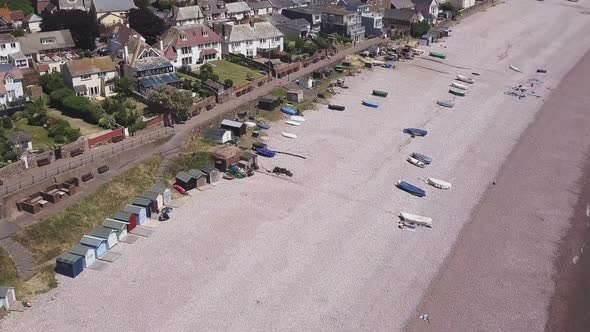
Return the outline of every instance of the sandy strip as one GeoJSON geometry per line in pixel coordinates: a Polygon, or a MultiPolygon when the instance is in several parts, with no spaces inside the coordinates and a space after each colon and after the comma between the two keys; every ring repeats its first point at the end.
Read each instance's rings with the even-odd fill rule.
{"type": "MultiPolygon", "coordinates": [[[[544,100],[590,46],[590,21],[575,8],[549,0],[543,1],[511,1],[464,20],[448,41],[431,49],[448,53],[443,64],[425,58],[399,64],[397,70],[379,68],[346,81],[351,88],[334,97],[334,103],[348,105],[345,112],[323,110],[306,113],[307,122],[298,128],[280,122],[271,128],[271,148],[307,156],[305,160],[284,155],[261,161],[264,167],[284,166],[294,172],[294,178],[279,178],[262,173],[245,180],[227,181],[207,192],[197,192],[149,238],[118,247],[123,256],[103,271],[87,271],[74,280],[60,277],[58,289],[38,298],[31,310],[21,314],[10,314],[1,324],[0,330],[190,330],[401,330],[415,315],[415,309],[453,247],[472,212],[526,128],[533,121],[544,100]],[[453,110],[436,107],[435,99],[450,98],[449,85],[457,73],[468,74],[475,70],[482,73],[465,98],[457,97],[453,110]],[[400,210],[433,217],[434,227],[412,233],[397,229],[397,214],[400,210]],[[539,98],[528,97],[520,100],[503,94],[508,86],[532,83],[539,98]],[[397,189],[393,183],[400,178],[427,189],[427,198],[415,198],[397,189]],[[404,160],[414,150],[434,157],[433,164],[422,170],[404,160]],[[423,182],[428,175],[453,183],[451,191],[434,190],[423,182]],[[429,131],[428,137],[411,139],[400,132],[406,127],[422,127],[429,131]],[[390,92],[386,99],[368,96],[373,88],[390,92]],[[378,109],[362,107],[361,98],[381,103],[378,109]],[[294,140],[281,137],[283,131],[293,132],[300,137],[294,140]],[[537,67],[547,67],[549,74],[535,74],[537,67]],[[508,69],[510,63],[524,70],[521,74],[508,69]]],[[[530,309],[538,314],[542,302],[530,309]]]]}

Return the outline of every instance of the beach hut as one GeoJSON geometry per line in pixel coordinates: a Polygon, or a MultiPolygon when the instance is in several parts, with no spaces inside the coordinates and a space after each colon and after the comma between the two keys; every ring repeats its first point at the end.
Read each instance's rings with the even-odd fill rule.
{"type": "Polygon", "coordinates": [[[103,222],[103,227],[108,228],[115,230],[118,241],[122,241],[127,235],[128,234],[127,229],[127,223],[122,221],[114,220],[115,219],[106,218],[103,222]]]}
{"type": "Polygon", "coordinates": [[[132,205],[133,204],[129,204],[122,210],[125,212],[131,213],[136,215],[137,224],[141,225],[145,223],[146,222],[148,218],[147,217],[146,208],[142,206],[132,205]]]}
{"type": "Polygon", "coordinates": [[[69,253],[65,253],[56,258],[56,263],[55,272],[62,275],[74,278],[82,272],[84,268],[84,257],[80,256],[69,253]]]}
{"type": "Polygon", "coordinates": [[[83,257],[83,264],[84,268],[86,268],[91,265],[96,261],[96,254],[95,250],[89,247],[79,244],[76,245],[70,249],[69,253],[83,257]]]}
{"type": "Polygon", "coordinates": [[[176,177],[176,182],[174,183],[178,185],[181,187],[186,191],[193,189],[196,187],[196,181],[190,174],[180,171],[182,172],[177,173],[175,179],[176,177]]]}
{"type": "Polygon", "coordinates": [[[224,172],[229,168],[231,164],[236,164],[239,162],[239,158],[242,151],[239,147],[227,145],[215,148],[212,152],[211,151],[213,159],[215,163],[215,167],[221,171],[224,172]]]}
{"type": "Polygon", "coordinates": [[[16,302],[15,290],[14,287],[0,286],[0,308],[4,307],[5,311],[9,311],[11,306],[16,302]]]}
{"type": "Polygon", "coordinates": [[[246,124],[242,123],[242,122],[230,120],[228,119],[224,119],[221,123],[220,128],[224,129],[229,130],[231,131],[233,136],[238,136],[238,137],[243,135],[246,134],[246,124]]]}
{"type": "Polygon", "coordinates": [[[217,182],[221,180],[222,178],[222,174],[215,167],[211,166],[202,166],[201,171],[206,175],[207,181],[208,183],[212,184],[217,182]]]}
{"type": "Polygon", "coordinates": [[[152,201],[146,198],[135,196],[130,204],[138,206],[145,208],[146,215],[147,219],[151,217],[151,212],[156,210],[153,206],[152,201]]]}
{"type": "Polygon", "coordinates": [[[268,111],[272,111],[272,110],[280,105],[280,98],[276,96],[271,95],[267,95],[259,99],[257,107],[260,109],[268,111]]]}
{"type": "Polygon", "coordinates": [[[304,96],[303,90],[288,90],[287,93],[286,97],[287,101],[295,103],[303,102],[304,96]]]}
{"type": "MultiPolygon", "coordinates": [[[[152,203],[152,207],[157,211],[162,208],[164,207],[163,200],[163,195],[159,193],[151,191],[146,191],[140,196],[143,198],[149,199],[152,203]]],[[[154,212],[156,211],[151,211],[154,212]]]]}
{"type": "Polygon", "coordinates": [[[205,137],[206,139],[216,143],[223,144],[224,144],[232,139],[232,134],[230,130],[228,130],[220,128],[209,128],[205,133],[205,137]]]}
{"type": "Polygon", "coordinates": [[[84,235],[81,240],[79,244],[92,248],[95,252],[95,258],[99,258],[106,253],[107,249],[106,239],[96,237],[88,235],[84,235]]]}
{"type": "Polygon", "coordinates": [[[245,151],[241,153],[240,158],[241,161],[244,161],[244,165],[246,166],[246,169],[257,169],[258,167],[258,155],[255,154],[247,151],[245,151]]]}
{"type": "Polygon", "coordinates": [[[206,185],[207,185],[207,179],[205,174],[201,171],[197,169],[192,169],[187,172],[187,173],[191,175],[195,180],[195,184],[196,188],[200,188],[206,185]]]}
{"type": "Polygon", "coordinates": [[[104,227],[102,226],[95,226],[90,235],[100,238],[106,239],[107,243],[107,249],[109,250],[113,248],[118,242],[117,236],[115,231],[113,229],[104,227]]]}
{"type": "Polygon", "coordinates": [[[113,219],[121,221],[126,222],[128,223],[127,228],[128,232],[132,231],[137,225],[137,218],[135,214],[129,213],[121,210],[114,214],[113,219]]]}
{"type": "Polygon", "coordinates": [[[171,200],[171,193],[170,189],[165,186],[161,185],[153,185],[148,191],[155,192],[162,194],[163,200],[163,205],[166,205],[170,204],[171,200]]]}

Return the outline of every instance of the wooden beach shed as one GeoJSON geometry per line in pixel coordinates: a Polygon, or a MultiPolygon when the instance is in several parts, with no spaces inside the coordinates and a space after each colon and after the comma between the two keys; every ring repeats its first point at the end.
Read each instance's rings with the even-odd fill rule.
{"type": "Polygon", "coordinates": [[[222,174],[215,167],[211,166],[202,166],[201,171],[206,175],[207,181],[208,183],[212,184],[217,182],[221,180],[222,178],[222,174]]]}
{"type": "Polygon", "coordinates": [[[281,101],[279,97],[271,95],[267,95],[258,99],[257,107],[262,110],[271,111],[275,108],[279,106],[281,101]]]}
{"type": "Polygon", "coordinates": [[[151,212],[155,210],[153,206],[152,201],[146,198],[135,196],[137,197],[134,197],[131,204],[145,208],[146,215],[147,219],[151,217],[151,212]]]}
{"type": "Polygon", "coordinates": [[[186,172],[182,172],[177,173],[175,179],[176,177],[176,181],[175,183],[187,191],[195,188],[196,186],[196,181],[191,175],[186,172]]]}
{"type": "Polygon", "coordinates": [[[171,194],[171,190],[165,186],[156,184],[152,186],[148,191],[155,192],[162,194],[163,198],[163,204],[166,205],[170,204],[170,203],[172,199],[171,194]]]}
{"type": "Polygon", "coordinates": [[[142,206],[132,205],[133,204],[129,204],[122,210],[125,212],[132,213],[136,215],[136,219],[138,224],[141,225],[148,221],[147,220],[147,215],[146,208],[142,206]]]}
{"type": "Polygon", "coordinates": [[[69,253],[65,253],[56,258],[56,263],[55,272],[62,275],[74,278],[82,272],[84,268],[84,257],[80,256],[69,253]]]}
{"type": "MultiPolygon", "coordinates": [[[[152,191],[147,191],[143,193],[141,197],[144,198],[151,200],[152,204],[152,207],[157,211],[164,207],[163,200],[163,195],[160,193],[152,191]]],[[[151,211],[154,212],[156,211],[151,211]]]]}
{"type": "Polygon", "coordinates": [[[4,307],[5,311],[10,311],[11,306],[15,304],[16,302],[15,290],[14,287],[0,286],[0,308],[4,307]]]}
{"type": "Polygon", "coordinates": [[[128,233],[127,230],[127,223],[122,221],[115,220],[110,218],[106,218],[103,222],[103,227],[109,228],[115,230],[118,242],[124,240],[128,233]]]}
{"type": "Polygon", "coordinates": [[[191,175],[195,180],[195,188],[199,188],[203,187],[207,185],[207,178],[205,174],[201,171],[197,169],[192,169],[187,172],[187,173],[191,175]]]}
{"type": "Polygon", "coordinates": [[[220,128],[224,129],[229,130],[231,131],[233,136],[238,136],[238,137],[246,134],[247,127],[246,124],[238,121],[228,120],[230,119],[223,119],[221,123],[220,128]]]}
{"type": "Polygon", "coordinates": [[[69,253],[83,257],[83,264],[84,268],[86,268],[91,265],[96,261],[96,254],[95,250],[87,246],[81,245],[82,244],[78,244],[76,245],[70,249],[69,253]]]}
{"type": "Polygon", "coordinates": [[[206,139],[216,143],[223,144],[224,144],[232,139],[232,132],[229,130],[224,129],[220,128],[209,128],[205,133],[205,135],[204,135],[206,139]]]}
{"type": "Polygon", "coordinates": [[[127,228],[128,232],[132,231],[137,225],[137,219],[136,215],[122,210],[114,214],[113,219],[126,222],[128,223],[127,228]]]}
{"type": "Polygon", "coordinates": [[[105,239],[107,244],[107,249],[109,250],[113,248],[114,246],[118,244],[118,241],[116,233],[113,229],[108,228],[101,226],[95,226],[93,230],[91,231],[91,235],[96,237],[105,239]]]}
{"type": "Polygon", "coordinates": [[[88,235],[84,235],[81,240],[80,244],[91,248],[95,250],[95,257],[98,258],[102,257],[105,253],[106,253],[107,249],[106,239],[96,237],[88,235]]]}
{"type": "Polygon", "coordinates": [[[225,145],[227,146],[222,146],[215,148],[212,152],[212,156],[215,163],[215,167],[221,171],[224,172],[229,168],[231,164],[235,163],[236,165],[239,161],[239,158],[242,151],[241,149],[235,146],[231,146],[225,145]]]}

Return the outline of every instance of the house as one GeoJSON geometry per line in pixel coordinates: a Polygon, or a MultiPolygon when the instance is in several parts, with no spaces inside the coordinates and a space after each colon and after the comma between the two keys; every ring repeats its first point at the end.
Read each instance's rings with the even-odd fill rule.
{"type": "Polygon", "coordinates": [[[123,52],[125,44],[126,46],[132,38],[137,38],[145,42],[145,40],[138,32],[126,25],[121,23],[117,23],[107,28],[105,35],[107,36],[107,48],[112,58],[118,58],[122,60],[124,56],[123,52]]]}
{"type": "Polygon", "coordinates": [[[211,184],[216,183],[220,181],[222,177],[222,174],[215,167],[211,166],[202,166],[201,171],[205,174],[207,178],[207,182],[211,184]]]}
{"type": "Polygon", "coordinates": [[[282,33],[287,40],[295,40],[299,38],[304,39],[308,37],[311,31],[311,24],[307,20],[302,18],[294,19],[289,18],[281,14],[275,14],[262,17],[275,26],[282,33]]]}
{"type": "Polygon", "coordinates": [[[89,96],[87,97],[100,96],[107,97],[115,94],[114,89],[114,80],[118,77],[118,73],[114,63],[110,57],[107,56],[103,57],[78,59],[67,62],[62,70],[65,82],[75,91],[78,96],[89,96]]]}
{"type": "Polygon", "coordinates": [[[21,10],[14,10],[10,11],[10,16],[13,24],[15,28],[19,28],[22,27],[25,16],[23,11],[21,10]]]}
{"type": "Polygon", "coordinates": [[[23,76],[21,70],[17,68],[11,64],[0,64],[0,106],[6,106],[10,103],[20,100],[24,97],[24,91],[22,83],[23,76]]]}
{"type": "Polygon", "coordinates": [[[133,0],[93,0],[92,3],[91,11],[95,16],[98,23],[108,27],[109,26],[119,23],[127,23],[128,16],[130,10],[136,8],[133,0]]]}
{"type": "Polygon", "coordinates": [[[174,72],[174,67],[170,61],[164,57],[162,52],[163,48],[163,42],[160,42],[160,49],[150,46],[140,37],[132,36],[123,48],[123,60],[121,65],[124,76],[132,79],[135,83],[135,88],[138,93],[145,95],[154,87],[165,84],[173,86],[177,88],[181,88],[181,81],[174,72]]]}
{"type": "Polygon", "coordinates": [[[181,187],[185,190],[187,191],[195,188],[196,186],[196,181],[191,175],[186,172],[179,172],[178,174],[177,172],[175,179],[176,179],[175,184],[181,187]]]}
{"type": "Polygon", "coordinates": [[[128,223],[108,218],[106,218],[103,222],[102,226],[106,228],[112,229],[116,232],[117,239],[119,242],[123,240],[124,240],[128,233],[127,230],[127,225],[128,223]]]}
{"type": "Polygon", "coordinates": [[[83,267],[86,268],[93,264],[96,261],[95,250],[89,247],[79,244],[76,245],[70,249],[69,253],[75,255],[79,256],[83,258],[83,267]]]}
{"type": "Polygon", "coordinates": [[[42,19],[41,17],[33,13],[32,13],[25,17],[25,18],[23,22],[23,26],[27,28],[30,33],[40,32],[41,31],[41,27],[42,19]]]}
{"type": "Polygon", "coordinates": [[[88,11],[90,7],[90,1],[80,0],[58,0],[54,2],[57,4],[57,8],[60,10],[77,10],[88,11]]]}
{"type": "Polygon", "coordinates": [[[209,128],[205,133],[205,138],[210,141],[221,144],[224,144],[232,139],[232,135],[230,130],[223,129],[219,128],[209,128]]]}
{"type": "Polygon", "coordinates": [[[415,7],[414,2],[413,4],[412,0],[390,0],[390,8],[393,9],[414,9],[415,7]]]}
{"type": "Polygon", "coordinates": [[[75,44],[69,30],[58,30],[53,31],[33,33],[17,38],[21,46],[21,51],[27,59],[34,62],[39,70],[43,72],[61,72],[61,67],[67,61],[75,58],[75,44]]]}
{"type": "Polygon", "coordinates": [[[0,308],[2,308],[3,307],[5,311],[10,311],[11,306],[15,304],[16,302],[15,289],[14,287],[0,286],[0,308]]]}
{"type": "Polygon", "coordinates": [[[247,151],[243,151],[240,156],[240,160],[238,164],[240,167],[246,171],[259,169],[258,168],[258,155],[255,154],[247,151]]]}
{"type": "Polygon", "coordinates": [[[251,16],[257,16],[271,14],[273,10],[272,11],[273,8],[269,1],[265,0],[261,0],[263,1],[248,1],[248,4],[251,10],[250,15],[251,16]]]}
{"type": "Polygon", "coordinates": [[[468,8],[475,5],[475,0],[447,0],[446,2],[451,4],[458,9],[463,9],[468,8]]]}
{"type": "Polygon", "coordinates": [[[426,14],[432,15],[435,19],[437,17],[439,12],[440,0],[412,0],[415,6],[415,10],[421,12],[426,18],[426,14]]]}
{"type": "Polygon", "coordinates": [[[123,211],[119,211],[114,214],[114,215],[112,219],[118,220],[120,221],[127,222],[127,228],[128,232],[131,232],[137,225],[137,216],[134,214],[123,211]]]}
{"type": "Polygon", "coordinates": [[[173,6],[172,10],[168,13],[167,19],[170,26],[181,26],[199,24],[203,24],[205,21],[205,17],[202,11],[200,6],[196,5],[192,6],[181,7],[173,6]]]}
{"type": "Polygon", "coordinates": [[[321,28],[322,24],[322,16],[321,12],[317,6],[315,7],[307,7],[301,8],[287,9],[283,10],[281,14],[286,17],[292,19],[305,19],[310,25],[310,32],[316,35],[320,33],[321,28]]]}
{"type": "Polygon", "coordinates": [[[81,240],[80,244],[88,247],[93,249],[95,252],[95,257],[98,258],[102,257],[105,253],[106,253],[107,249],[106,239],[96,237],[88,235],[84,235],[81,240]]]}
{"type": "Polygon", "coordinates": [[[43,14],[45,10],[48,10],[48,12],[52,12],[58,9],[57,8],[51,1],[52,0],[37,0],[36,5],[36,9],[35,13],[39,15],[43,14]]]}
{"type": "Polygon", "coordinates": [[[118,244],[118,241],[116,233],[113,229],[108,228],[101,226],[95,226],[90,235],[95,237],[105,239],[106,241],[108,251],[109,250],[113,248],[114,246],[118,244]]]}
{"type": "Polygon", "coordinates": [[[24,132],[20,131],[16,131],[6,136],[6,137],[13,145],[18,153],[16,154],[21,154],[25,152],[31,151],[33,149],[32,144],[32,139],[30,135],[24,132]]]}
{"type": "Polygon", "coordinates": [[[251,21],[247,24],[236,24],[232,22],[216,26],[216,32],[220,32],[223,39],[222,48],[224,54],[241,54],[245,56],[253,58],[259,56],[266,56],[270,53],[283,52],[283,34],[269,22],[255,22],[251,21]]]}
{"type": "Polygon", "coordinates": [[[246,134],[246,124],[236,121],[225,119],[223,119],[220,126],[222,130],[223,129],[229,130],[231,131],[233,136],[238,136],[238,137],[243,135],[246,134]]]}
{"type": "Polygon", "coordinates": [[[0,64],[12,64],[19,68],[28,68],[29,64],[27,59],[21,51],[20,44],[17,39],[10,34],[0,34],[0,64]]]}
{"type": "Polygon", "coordinates": [[[364,3],[369,6],[369,11],[373,13],[378,13],[383,14],[384,10],[390,8],[391,4],[390,5],[390,0],[360,0],[364,3]]]}
{"type": "Polygon", "coordinates": [[[275,14],[281,14],[284,9],[295,8],[300,7],[291,0],[268,0],[270,3],[272,7],[272,13],[275,14]]]}
{"type": "Polygon", "coordinates": [[[339,0],[337,5],[344,7],[349,10],[358,12],[361,16],[361,24],[364,28],[366,33],[373,36],[383,36],[383,11],[387,8],[385,0],[339,0]]]}
{"type": "Polygon", "coordinates": [[[244,19],[249,17],[251,9],[247,2],[243,1],[236,2],[226,3],[227,13],[227,18],[236,21],[241,21],[244,19]]]}
{"type": "Polygon", "coordinates": [[[163,44],[165,57],[177,68],[184,66],[197,66],[212,61],[221,59],[222,48],[221,46],[222,38],[210,28],[202,24],[185,26],[173,27],[163,34],[161,38],[163,44]]]}
{"type": "Polygon", "coordinates": [[[362,25],[361,16],[359,12],[351,10],[335,5],[330,5],[318,8],[322,15],[321,31],[326,34],[335,33],[348,38],[354,43],[363,41],[365,37],[365,29],[362,25]]]}
{"type": "Polygon", "coordinates": [[[365,30],[366,34],[374,36],[382,36],[384,32],[383,29],[383,16],[382,12],[376,13],[371,12],[361,16],[361,23],[365,30]]]}
{"type": "Polygon", "coordinates": [[[207,177],[205,173],[198,169],[192,169],[187,172],[195,181],[195,188],[201,188],[207,185],[207,177]]]}
{"type": "Polygon", "coordinates": [[[220,0],[199,0],[198,2],[207,23],[222,21],[227,18],[227,9],[224,1],[220,0]]]}
{"type": "Polygon", "coordinates": [[[404,9],[389,9],[385,10],[384,14],[383,19],[384,28],[389,31],[391,37],[392,36],[400,34],[405,35],[409,35],[412,23],[418,22],[418,16],[413,9],[406,8],[404,9]]]}
{"type": "Polygon", "coordinates": [[[231,164],[238,164],[239,160],[242,150],[236,146],[228,145],[223,145],[216,148],[212,151],[212,157],[214,161],[216,168],[221,171],[224,172],[229,168],[231,164]]]}
{"type": "Polygon", "coordinates": [[[8,33],[12,32],[15,28],[14,24],[13,24],[10,12],[11,11],[7,8],[0,8],[0,33],[8,33]]]}
{"type": "Polygon", "coordinates": [[[74,278],[82,272],[84,268],[84,257],[80,256],[69,253],[64,253],[56,258],[55,272],[62,275],[74,278]]]}

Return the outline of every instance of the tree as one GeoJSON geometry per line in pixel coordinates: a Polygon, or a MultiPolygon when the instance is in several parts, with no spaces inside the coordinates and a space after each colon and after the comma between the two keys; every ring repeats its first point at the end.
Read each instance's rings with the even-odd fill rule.
{"type": "Polygon", "coordinates": [[[47,107],[45,99],[41,97],[37,97],[39,98],[34,99],[32,103],[27,104],[25,108],[24,114],[27,119],[27,124],[37,126],[42,126],[46,124],[48,120],[47,107]]]}
{"type": "Polygon", "coordinates": [[[122,77],[117,79],[114,83],[114,90],[117,94],[125,97],[129,97],[132,96],[134,89],[134,82],[130,79],[126,77],[122,77]]]}
{"type": "Polygon", "coordinates": [[[233,81],[230,79],[226,79],[224,82],[224,86],[226,89],[229,88],[233,87],[233,81]]]}
{"type": "Polygon", "coordinates": [[[56,73],[42,75],[39,79],[39,83],[46,94],[50,94],[54,91],[65,88],[67,88],[62,75],[56,72],[56,73]]]}
{"type": "Polygon", "coordinates": [[[151,45],[155,43],[158,39],[161,34],[165,31],[166,27],[165,23],[162,19],[155,15],[152,11],[147,8],[142,8],[138,9],[132,8],[129,13],[129,21],[130,27],[134,29],[145,38],[147,43],[151,45]]]}
{"type": "Polygon", "coordinates": [[[15,37],[21,37],[25,35],[25,31],[22,27],[18,27],[20,28],[17,28],[11,32],[11,35],[15,37]]]}
{"type": "Polygon", "coordinates": [[[77,140],[80,136],[80,129],[72,128],[70,124],[66,120],[62,119],[57,119],[48,129],[48,136],[53,137],[55,142],[60,144],[65,143],[71,142],[77,140]]]}
{"type": "Polygon", "coordinates": [[[445,3],[444,3],[439,6],[439,10],[446,11],[451,11],[454,18],[459,12],[458,8],[453,5],[453,4],[447,2],[445,3]]]}
{"type": "Polygon", "coordinates": [[[148,105],[153,108],[156,112],[171,115],[177,118],[185,118],[191,110],[193,102],[192,93],[188,91],[179,90],[169,85],[161,85],[152,89],[148,95],[148,105]]]}
{"type": "Polygon", "coordinates": [[[303,53],[306,53],[312,56],[317,52],[318,48],[315,44],[311,43],[308,42],[307,44],[306,42],[303,48],[303,53]]]}
{"type": "Polygon", "coordinates": [[[297,38],[295,41],[295,48],[298,50],[302,50],[305,45],[305,41],[301,38],[297,38]]]}
{"type": "Polygon", "coordinates": [[[117,124],[115,119],[113,115],[109,114],[103,114],[103,116],[99,119],[98,124],[101,127],[107,129],[112,129],[116,128],[117,124]]]}
{"type": "Polygon", "coordinates": [[[426,34],[430,28],[430,26],[426,20],[425,20],[421,22],[416,22],[411,24],[410,33],[411,36],[415,38],[419,38],[426,34]]]}
{"type": "Polygon", "coordinates": [[[8,161],[12,160],[13,161],[17,159],[16,153],[15,153],[13,144],[7,139],[6,139],[5,135],[0,135],[0,166],[1,166],[8,161]]]}
{"type": "Polygon", "coordinates": [[[43,20],[41,25],[42,31],[51,31],[69,29],[77,48],[85,50],[93,50],[96,45],[95,41],[99,34],[99,26],[92,14],[81,10],[60,10],[53,12],[45,11],[42,15],[43,20]]]}
{"type": "Polygon", "coordinates": [[[150,6],[151,5],[151,1],[149,0],[134,0],[134,4],[139,8],[145,8],[150,6]]]}
{"type": "Polygon", "coordinates": [[[11,129],[13,127],[13,123],[12,119],[8,116],[4,116],[1,118],[2,126],[3,128],[7,129],[11,129]]]}

